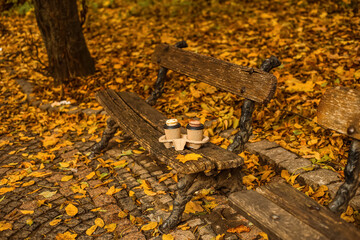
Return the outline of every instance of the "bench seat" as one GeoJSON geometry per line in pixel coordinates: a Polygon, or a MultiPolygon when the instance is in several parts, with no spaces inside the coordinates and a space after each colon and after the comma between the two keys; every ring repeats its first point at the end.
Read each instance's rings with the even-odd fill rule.
{"type": "Polygon", "coordinates": [[[309,197],[284,182],[273,183],[257,188],[256,190],[242,191],[230,194],[229,201],[231,205],[248,219],[269,235],[270,239],[276,239],[319,240],[331,239],[336,240],[349,240],[360,239],[360,233],[358,229],[338,217],[332,212],[309,197]]]}
{"type": "Polygon", "coordinates": [[[243,164],[243,159],[239,156],[220,147],[211,143],[207,143],[199,149],[195,150],[189,149],[185,149],[182,151],[176,151],[172,148],[166,149],[163,144],[158,141],[159,137],[164,134],[163,127],[167,118],[136,95],[132,93],[124,92],[118,93],[110,89],[98,92],[96,98],[106,111],[117,123],[124,131],[128,133],[138,141],[140,145],[156,156],[161,162],[171,167],[176,173],[189,174],[205,171],[220,170],[239,167],[243,164]],[[177,154],[187,154],[193,152],[204,156],[196,161],[188,161],[183,163],[176,159],[177,154]]]}

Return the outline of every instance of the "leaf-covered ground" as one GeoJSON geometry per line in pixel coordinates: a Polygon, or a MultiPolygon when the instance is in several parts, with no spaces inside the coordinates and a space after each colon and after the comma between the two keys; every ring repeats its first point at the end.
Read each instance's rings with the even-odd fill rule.
{"type": "MultiPolygon", "coordinates": [[[[33,10],[24,15],[13,12],[2,14],[0,24],[0,112],[0,136],[7,136],[0,143],[0,149],[12,145],[20,145],[34,139],[42,139],[41,151],[35,154],[23,152],[23,160],[39,168],[54,159],[56,151],[77,141],[86,141],[98,139],[105,125],[105,117],[101,115],[63,114],[69,109],[64,106],[60,112],[45,112],[27,102],[41,100],[42,104],[65,100],[81,109],[100,109],[94,95],[99,89],[110,88],[121,91],[134,91],[144,98],[149,96],[159,68],[151,62],[151,55],[157,42],[173,44],[180,40],[187,40],[189,50],[246,66],[257,67],[267,56],[276,55],[283,64],[272,72],[278,79],[278,86],[274,99],[266,106],[257,105],[254,115],[254,140],[268,139],[324,168],[330,169],[342,175],[346,163],[349,139],[335,132],[321,128],[317,123],[316,111],[320,98],[327,89],[334,86],[345,86],[360,90],[360,63],[359,32],[360,16],[352,11],[347,0],[336,3],[321,1],[288,1],[284,0],[268,1],[172,1],[168,0],[156,1],[145,0],[141,1],[89,1],[89,11],[83,30],[89,49],[96,62],[96,75],[85,78],[74,78],[69,85],[54,88],[46,71],[47,57],[40,33],[37,28],[33,10]],[[33,95],[22,93],[17,81],[24,78],[34,84],[33,95]]],[[[171,72],[162,97],[158,101],[156,108],[170,117],[177,117],[182,123],[195,116],[208,123],[207,134],[212,137],[212,142],[227,148],[231,140],[224,138],[233,135],[238,124],[242,99],[184,76],[171,72]],[[218,135],[225,130],[228,134],[218,135]]],[[[266,181],[275,174],[271,167],[258,165],[256,156],[247,155],[248,181],[249,188],[266,181]]],[[[322,204],[330,201],[321,188],[315,196],[322,204]]],[[[283,173],[283,177],[295,183],[290,177],[283,173]]],[[[310,195],[315,193],[305,186],[310,195]]],[[[28,164],[21,167],[28,168],[28,164]]]]}

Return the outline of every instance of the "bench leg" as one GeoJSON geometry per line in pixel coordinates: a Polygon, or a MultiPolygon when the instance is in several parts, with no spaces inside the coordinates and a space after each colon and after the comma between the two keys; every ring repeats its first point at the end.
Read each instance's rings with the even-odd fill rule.
{"type": "Polygon", "coordinates": [[[203,173],[199,173],[187,175],[180,179],[177,185],[177,189],[176,196],[173,203],[173,210],[170,215],[159,228],[161,232],[165,233],[174,228],[178,225],[181,220],[181,217],[185,209],[186,204],[191,200],[195,192],[199,190],[208,188],[212,187],[219,188],[227,188],[229,192],[233,192],[241,190],[244,188],[242,184],[240,169],[237,168],[221,171],[218,175],[214,176],[207,176],[203,173]]]}
{"type": "Polygon", "coordinates": [[[163,67],[161,67],[159,71],[157,79],[154,86],[154,90],[152,92],[150,96],[146,101],[148,104],[152,106],[155,105],[155,104],[157,100],[161,95],[163,91],[164,81],[165,83],[166,76],[168,69],[163,67]]]}
{"type": "MultiPolygon", "coordinates": [[[[166,76],[168,69],[164,67],[161,67],[158,73],[158,76],[156,81],[154,85],[154,89],[150,96],[146,101],[149,105],[153,106],[161,95],[163,91],[164,81],[165,83],[166,76]]],[[[175,44],[175,47],[180,48],[184,48],[188,47],[187,43],[184,41],[180,41],[175,44]]]]}
{"type": "Polygon", "coordinates": [[[95,155],[100,153],[104,148],[106,148],[110,140],[114,135],[118,129],[119,127],[116,122],[112,118],[108,118],[107,122],[107,126],[103,133],[102,137],[100,142],[94,144],[91,150],[91,153],[89,157],[91,158],[95,157],[95,155]]]}
{"type": "Polygon", "coordinates": [[[234,152],[232,151],[237,151],[241,152],[244,151],[245,144],[246,144],[252,134],[252,114],[254,110],[255,104],[255,102],[251,100],[247,99],[245,99],[241,109],[241,114],[239,126],[240,127],[240,131],[236,134],[232,144],[228,147],[228,150],[234,152]]]}
{"type": "Polygon", "coordinates": [[[339,213],[346,211],[347,206],[349,202],[355,194],[360,182],[360,141],[354,139],[351,144],[349,154],[348,161],[346,165],[344,173],[345,175],[345,181],[339,188],[333,201],[329,204],[329,208],[332,212],[339,213]]]}
{"type": "MultiPolygon", "coordinates": [[[[251,100],[247,99],[245,99],[243,105],[242,105],[240,121],[239,125],[240,131],[236,134],[233,142],[228,148],[229,151],[238,151],[242,152],[244,149],[245,145],[249,139],[252,134],[252,114],[254,110],[255,102],[251,100]]],[[[281,63],[275,56],[271,56],[271,57],[263,61],[260,67],[261,70],[268,72],[270,72],[272,69],[281,65],[281,63]]]]}

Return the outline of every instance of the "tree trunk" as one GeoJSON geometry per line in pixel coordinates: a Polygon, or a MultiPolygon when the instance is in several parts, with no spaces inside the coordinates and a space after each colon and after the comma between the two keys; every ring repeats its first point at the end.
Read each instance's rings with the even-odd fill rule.
{"type": "Polygon", "coordinates": [[[33,0],[35,8],[35,13],[37,22],[44,41],[48,56],[50,72],[54,78],[56,86],[60,83],[66,83],[70,77],[92,75],[95,71],[94,60],[91,57],[86,44],[79,19],[76,0],[33,0]]]}

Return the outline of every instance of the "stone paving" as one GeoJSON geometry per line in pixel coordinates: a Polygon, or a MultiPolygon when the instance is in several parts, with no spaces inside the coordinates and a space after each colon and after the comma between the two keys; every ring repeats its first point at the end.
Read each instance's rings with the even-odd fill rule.
{"type": "MultiPolygon", "coordinates": [[[[263,141],[252,143],[248,143],[246,146],[246,150],[254,154],[259,155],[261,159],[272,165],[276,168],[277,172],[279,172],[283,169],[285,169],[291,174],[299,174],[297,181],[301,184],[307,184],[315,188],[321,185],[325,185],[328,187],[330,196],[332,199],[334,197],[338,189],[343,182],[339,177],[337,173],[330,170],[321,168],[317,165],[313,165],[310,160],[301,157],[283,148],[276,143],[263,140],[263,141]]],[[[352,207],[356,209],[360,209],[360,188],[359,188],[354,198],[349,203],[352,207]]]]}

